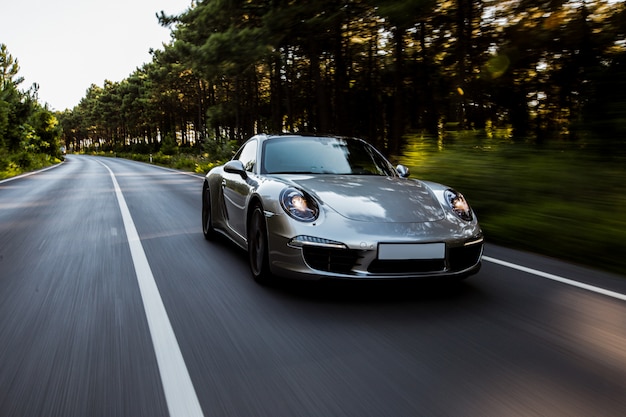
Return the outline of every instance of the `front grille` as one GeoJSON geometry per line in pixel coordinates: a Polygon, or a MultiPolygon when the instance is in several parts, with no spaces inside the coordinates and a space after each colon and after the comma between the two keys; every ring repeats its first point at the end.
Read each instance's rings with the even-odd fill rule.
{"type": "Polygon", "coordinates": [[[435,259],[429,260],[382,260],[376,259],[368,266],[368,272],[373,273],[379,273],[392,274],[396,273],[400,274],[415,273],[422,273],[443,271],[445,268],[445,264],[444,260],[435,259]]]}
{"type": "Polygon", "coordinates": [[[482,251],[482,244],[475,244],[473,245],[460,247],[450,248],[448,252],[450,269],[453,271],[461,271],[469,268],[477,264],[480,258],[482,251]]]}
{"type": "Polygon", "coordinates": [[[303,254],[305,262],[312,268],[322,271],[338,273],[349,273],[356,263],[359,257],[359,251],[355,250],[331,248],[311,246],[303,246],[303,254]]]}
{"type": "MultiPolygon", "coordinates": [[[[423,274],[445,272],[456,272],[463,271],[472,267],[478,263],[482,252],[482,244],[474,244],[467,246],[448,248],[447,253],[447,261],[442,259],[410,260],[384,260],[374,259],[367,268],[368,272],[374,274],[423,274]]],[[[365,251],[327,247],[304,245],[302,249],[304,259],[308,266],[319,271],[344,274],[354,273],[353,269],[364,262],[365,251]]]]}

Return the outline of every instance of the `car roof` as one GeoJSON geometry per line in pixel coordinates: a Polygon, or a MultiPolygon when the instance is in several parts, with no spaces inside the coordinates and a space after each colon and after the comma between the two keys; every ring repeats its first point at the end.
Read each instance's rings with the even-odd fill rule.
{"type": "Polygon", "coordinates": [[[254,139],[262,141],[273,139],[282,138],[309,138],[313,139],[318,138],[324,138],[335,139],[350,140],[363,141],[363,139],[352,137],[337,135],[326,135],[311,133],[288,133],[272,134],[262,133],[254,136],[249,139],[250,140],[254,139]]]}

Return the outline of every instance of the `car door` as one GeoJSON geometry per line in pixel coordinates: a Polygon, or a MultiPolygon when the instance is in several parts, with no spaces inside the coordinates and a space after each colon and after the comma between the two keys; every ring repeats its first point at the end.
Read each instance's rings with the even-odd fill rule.
{"type": "Polygon", "coordinates": [[[249,140],[240,150],[233,159],[240,161],[246,171],[245,175],[225,172],[223,177],[222,184],[227,223],[230,229],[242,238],[246,237],[246,203],[256,181],[253,180],[254,173],[257,162],[257,154],[258,142],[255,140],[249,140]]]}

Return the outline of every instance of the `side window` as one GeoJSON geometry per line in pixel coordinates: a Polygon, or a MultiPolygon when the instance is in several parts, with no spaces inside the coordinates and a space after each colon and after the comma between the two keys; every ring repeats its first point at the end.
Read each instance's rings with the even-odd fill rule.
{"type": "Polygon", "coordinates": [[[237,159],[242,162],[246,171],[251,172],[253,171],[255,166],[256,166],[257,148],[258,145],[256,140],[252,140],[245,145],[240,151],[236,158],[237,159]]]}

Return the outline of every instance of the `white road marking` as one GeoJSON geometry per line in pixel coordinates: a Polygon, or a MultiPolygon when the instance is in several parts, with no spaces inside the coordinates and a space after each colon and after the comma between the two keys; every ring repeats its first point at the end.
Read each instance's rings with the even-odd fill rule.
{"type": "Polygon", "coordinates": [[[109,172],[111,177],[122,216],[125,229],[147,318],[169,412],[170,417],[202,417],[203,413],[180,349],[149,264],[126,202],[115,176],[111,169],[105,164],[99,161],[109,172]]]}
{"type": "Polygon", "coordinates": [[[26,173],[13,177],[7,178],[3,180],[0,180],[0,184],[15,180],[26,177],[43,172],[50,170],[62,165],[65,161],[62,161],[59,163],[39,170],[26,173]]]}
{"type": "Polygon", "coordinates": [[[544,272],[505,261],[486,256],[482,256],[483,260],[528,273],[576,287],[600,294],[621,300],[626,301],[626,295],[586,284],[566,278],[544,272]]]}

